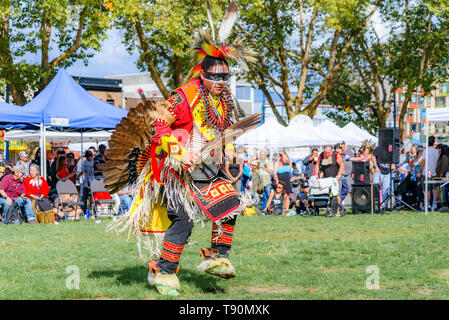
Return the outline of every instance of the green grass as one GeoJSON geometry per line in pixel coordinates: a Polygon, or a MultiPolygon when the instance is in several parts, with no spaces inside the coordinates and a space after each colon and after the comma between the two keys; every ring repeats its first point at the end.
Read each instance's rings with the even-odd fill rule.
{"type": "MultiPolygon", "coordinates": [[[[377,215],[349,215],[340,219],[336,218],[288,216],[266,217],[238,217],[233,245],[230,258],[237,270],[237,277],[226,281],[196,270],[196,266],[200,263],[199,248],[209,246],[211,225],[207,223],[204,229],[196,225],[181,258],[180,280],[182,285],[180,299],[449,299],[449,213],[431,213],[427,216],[422,213],[400,212],[383,216],[377,215]],[[380,273],[380,290],[366,289],[366,279],[371,275],[365,271],[369,265],[378,265],[380,273]]],[[[134,239],[126,242],[126,237],[104,232],[109,219],[103,219],[99,225],[92,221],[68,222],[57,225],[0,225],[0,299],[163,299],[147,281],[147,261],[139,260],[134,239]],[[71,274],[66,272],[67,267],[75,265],[80,269],[80,289],[66,289],[66,280],[71,274]]]]}

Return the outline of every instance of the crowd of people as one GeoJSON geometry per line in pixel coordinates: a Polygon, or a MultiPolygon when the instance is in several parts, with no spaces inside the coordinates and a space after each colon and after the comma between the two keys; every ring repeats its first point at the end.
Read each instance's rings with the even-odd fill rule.
{"type": "MultiPolygon", "coordinates": [[[[225,157],[223,169],[230,178],[238,192],[251,192],[258,197],[257,205],[262,215],[282,215],[303,214],[310,205],[310,184],[318,179],[335,178],[338,182],[338,193],[334,210],[335,216],[341,216],[345,209],[343,203],[350,190],[350,178],[352,174],[352,161],[363,161],[369,163],[372,173],[371,181],[375,184],[379,184],[381,189],[381,205],[385,210],[391,205],[390,201],[383,201],[390,193],[392,179],[394,179],[395,196],[402,202],[419,210],[424,210],[424,171],[426,159],[425,147],[412,145],[409,150],[401,150],[400,160],[398,164],[384,164],[379,162],[379,150],[370,141],[365,141],[357,151],[348,149],[343,141],[332,146],[326,145],[321,153],[314,147],[308,156],[296,163],[291,161],[286,151],[282,150],[270,156],[266,150],[260,150],[256,157],[251,158],[245,148],[240,148],[225,157]]],[[[81,159],[76,159],[73,153],[60,149],[56,151],[56,156],[51,162],[47,160],[47,177],[40,177],[41,154],[38,148],[32,161],[25,151],[20,151],[17,163],[9,163],[5,161],[3,152],[0,152],[0,206],[2,210],[2,217],[14,203],[21,207],[26,215],[28,223],[36,224],[35,206],[53,209],[57,221],[64,219],[72,219],[88,210],[88,201],[90,194],[90,184],[94,178],[102,178],[102,167],[105,162],[104,155],[107,146],[100,145],[98,151],[93,147],[89,148],[81,159]],[[59,180],[65,181],[69,180],[79,186],[79,198],[84,205],[77,209],[72,207],[63,208],[59,205],[60,197],[57,192],[56,185],[59,180]]],[[[433,180],[444,180],[449,178],[449,145],[438,144],[432,135],[429,139],[428,160],[428,177],[433,180]]],[[[438,210],[449,196],[446,188],[439,188],[438,183],[428,184],[429,209],[438,210]]],[[[133,188],[127,187],[117,193],[120,200],[119,215],[131,208],[133,188]]],[[[62,199],[77,202],[78,198],[62,199]]]]}
{"type": "MultiPolygon", "coordinates": [[[[32,161],[24,150],[19,153],[19,158],[15,163],[5,161],[3,152],[0,152],[0,206],[2,210],[2,219],[14,203],[22,209],[26,215],[26,219],[29,224],[37,224],[36,217],[36,211],[40,209],[45,211],[53,210],[56,222],[66,219],[74,219],[82,213],[89,210],[88,202],[90,194],[90,183],[97,178],[102,178],[102,167],[105,162],[104,155],[107,146],[101,144],[97,151],[94,146],[86,150],[82,158],[76,160],[73,152],[67,152],[63,149],[58,149],[55,157],[51,162],[47,159],[47,177],[40,176],[41,154],[40,148],[36,150],[34,157],[32,161]],[[57,181],[70,181],[75,185],[79,185],[79,195],[60,195],[57,191],[57,181]],[[80,207],[72,206],[61,206],[60,202],[77,202],[79,199],[84,204],[80,207]]],[[[120,213],[125,212],[130,205],[130,190],[118,194],[123,203],[120,207],[120,213]]]]}
{"type": "MultiPolygon", "coordinates": [[[[226,161],[226,171],[239,191],[249,191],[259,196],[258,209],[265,215],[281,215],[304,214],[306,207],[310,205],[310,185],[318,179],[335,178],[338,182],[338,195],[334,197],[336,202],[333,212],[338,218],[345,211],[343,202],[351,190],[351,182],[353,177],[352,166],[353,162],[360,161],[366,162],[370,169],[370,181],[380,186],[380,203],[383,210],[391,209],[392,203],[395,208],[402,208],[411,207],[417,210],[424,210],[424,171],[426,159],[424,146],[412,145],[409,150],[401,149],[399,164],[387,164],[379,162],[379,148],[369,141],[365,141],[359,149],[347,150],[347,144],[343,141],[332,146],[324,146],[321,154],[317,148],[312,149],[310,155],[295,163],[291,161],[286,151],[282,150],[270,157],[265,150],[260,150],[257,156],[250,159],[247,152],[242,149],[237,150],[234,157],[234,162],[226,161]],[[388,201],[393,181],[395,201],[388,201]]],[[[449,145],[436,143],[435,137],[431,136],[429,140],[428,161],[428,176],[430,180],[446,180],[449,176],[449,145]]],[[[447,189],[438,187],[442,183],[428,183],[429,210],[439,210],[449,197],[447,189]]]]}

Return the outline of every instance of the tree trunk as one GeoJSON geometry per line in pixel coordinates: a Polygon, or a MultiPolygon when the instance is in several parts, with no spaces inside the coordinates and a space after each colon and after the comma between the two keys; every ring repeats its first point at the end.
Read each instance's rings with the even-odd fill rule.
{"type": "Polygon", "coordinates": [[[157,72],[156,66],[151,57],[151,52],[140,21],[138,16],[136,16],[135,26],[143,52],[142,54],[145,62],[151,75],[151,77],[166,100],[170,93],[169,91],[163,82],[158,71],[157,72]]]}

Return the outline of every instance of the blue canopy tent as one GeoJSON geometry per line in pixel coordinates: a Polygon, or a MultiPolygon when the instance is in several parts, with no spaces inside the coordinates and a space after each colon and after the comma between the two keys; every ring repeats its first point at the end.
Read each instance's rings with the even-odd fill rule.
{"type": "MultiPolygon", "coordinates": [[[[45,150],[45,133],[47,127],[73,129],[81,131],[81,136],[84,129],[113,129],[120,122],[121,118],[127,115],[127,110],[117,107],[105,102],[90,94],[75,81],[64,69],[60,69],[56,75],[43,91],[42,91],[31,101],[22,107],[18,107],[23,117],[24,123],[36,123],[40,126],[41,134],[41,138],[40,142],[41,150],[45,150]]],[[[41,166],[41,172],[42,176],[46,177],[46,166],[41,166]]],[[[46,159],[46,155],[43,151],[41,160],[45,163],[46,159]]]]}

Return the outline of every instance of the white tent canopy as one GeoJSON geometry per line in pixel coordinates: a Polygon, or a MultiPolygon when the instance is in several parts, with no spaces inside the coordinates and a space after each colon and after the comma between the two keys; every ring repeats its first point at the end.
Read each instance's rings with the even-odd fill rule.
{"type": "Polygon", "coordinates": [[[336,143],[340,141],[345,141],[346,145],[350,145],[355,146],[361,145],[361,141],[360,136],[357,136],[350,132],[344,130],[332,122],[328,120],[326,120],[326,121],[322,123],[317,127],[320,131],[325,132],[332,135],[335,139],[334,138],[335,142],[336,143]]]}
{"type": "Polygon", "coordinates": [[[291,138],[285,132],[285,127],[278,123],[277,119],[270,119],[258,127],[248,132],[236,139],[234,143],[237,145],[244,145],[250,147],[289,147],[292,143],[291,138]]]}
{"type": "Polygon", "coordinates": [[[449,120],[449,107],[445,107],[447,108],[430,108],[426,110],[426,121],[431,122],[448,122],[449,120]]]}
{"type": "Polygon", "coordinates": [[[371,135],[363,129],[359,128],[353,123],[349,123],[345,128],[341,128],[328,120],[318,126],[314,126],[312,119],[304,115],[298,115],[290,120],[289,126],[285,127],[279,124],[276,119],[269,119],[263,124],[240,137],[235,142],[236,145],[244,145],[250,147],[260,148],[281,147],[286,148],[308,146],[321,146],[329,144],[334,144],[343,141],[349,146],[360,146],[364,140],[368,139],[377,144],[377,138],[371,135]]]}
{"type": "MultiPolygon", "coordinates": [[[[82,133],[82,139],[81,134],[77,132],[55,131],[45,131],[46,142],[51,142],[55,143],[60,142],[81,142],[83,139],[83,142],[97,142],[101,141],[110,140],[111,132],[104,130],[101,131],[89,132],[82,133]]],[[[41,136],[41,130],[12,130],[14,131],[5,132],[4,140],[12,140],[35,141],[39,141],[41,136]]]]}
{"type": "MultiPolygon", "coordinates": [[[[449,107],[444,108],[430,108],[426,110],[426,119],[425,132],[426,138],[425,155],[427,160],[428,158],[429,160],[428,153],[429,126],[429,122],[449,122],[449,107]]],[[[428,179],[428,162],[426,159],[425,163],[425,170],[424,168],[425,176],[425,197],[424,195],[425,201],[424,205],[425,207],[425,213],[428,214],[428,179]]]]}
{"type": "Polygon", "coordinates": [[[358,136],[362,141],[366,139],[370,140],[376,144],[378,143],[378,141],[377,137],[373,136],[366,131],[361,128],[357,127],[353,122],[351,122],[342,128],[344,130],[342,131],[348,132],[353,135],[358,136]]]}

